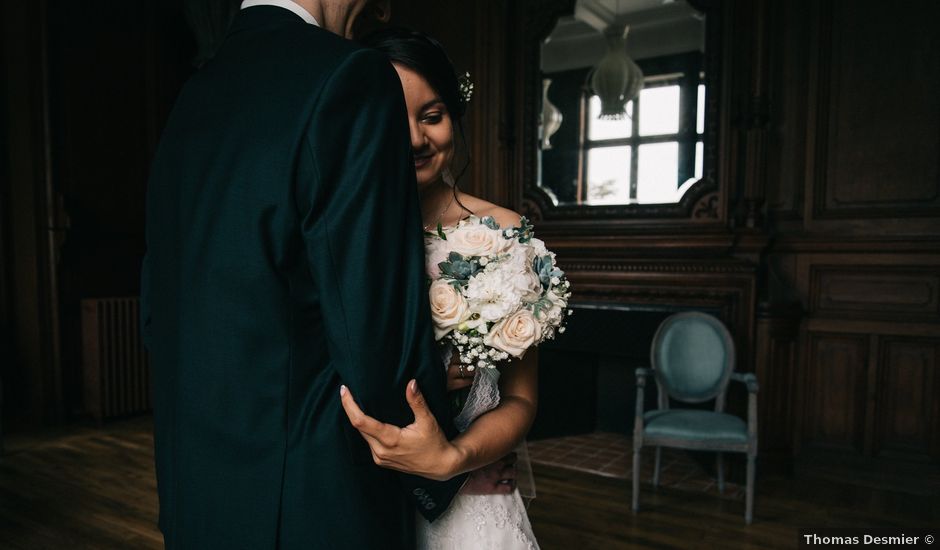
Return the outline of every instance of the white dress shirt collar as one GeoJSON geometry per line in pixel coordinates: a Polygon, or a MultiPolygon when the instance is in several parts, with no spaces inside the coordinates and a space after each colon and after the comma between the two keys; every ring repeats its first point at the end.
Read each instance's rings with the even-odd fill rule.
{"type": "Polygon", "coordinates": [[[256,6],[267,5],[280,7],[288,10],[294,13],[303,19],[306,23],[319,26],[319,24],[314,17],[305,9],[296,3],[290,0],[243,0],[239,9],[243,9],[256,6]]]}

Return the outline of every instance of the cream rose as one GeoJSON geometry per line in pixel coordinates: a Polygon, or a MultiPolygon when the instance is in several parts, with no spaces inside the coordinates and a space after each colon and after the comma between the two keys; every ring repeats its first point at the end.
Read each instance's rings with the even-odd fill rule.
{"type": "Polygon", "coordinates": [[[518,358],[522,356],[528,348],[535,344],[540,332],[540,327],[538,322],[530,311],[522,308],[491,328],[489,333],[484,339],[484,343],[518,358]]]}
{"type": "Polygon", "coordinates": [[[430,285],[429,295],[432,318],[434,325],[435,339],[439,340],[465,320],[469,311],[468,304],[461,294],[450,284],[442,280],[436,280],[430,285]]]}
{"type": "Polygon", "coordinates": [[[446,236],[450,249],[466,257],[473,256],[491,256],[501,253],[512,243],[501,236],[500,232],[481,225],[468,225],[459,227],[446,236]]]}

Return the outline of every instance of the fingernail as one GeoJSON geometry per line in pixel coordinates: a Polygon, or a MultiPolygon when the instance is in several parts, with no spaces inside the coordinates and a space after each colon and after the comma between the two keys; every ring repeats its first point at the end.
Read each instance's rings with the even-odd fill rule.
{"type": "Polygon", "coordinates": [[[416,380],[412,379],[409,383],[408,386],[411,391],[417,395],[418,391],[416,380]]]}
{"type": "Polygon", "coordinates": [[[348,391],[347,387],[345,385],[341,385],[340,390],[340,395],[344,397],[345,397],[348,391]]]}

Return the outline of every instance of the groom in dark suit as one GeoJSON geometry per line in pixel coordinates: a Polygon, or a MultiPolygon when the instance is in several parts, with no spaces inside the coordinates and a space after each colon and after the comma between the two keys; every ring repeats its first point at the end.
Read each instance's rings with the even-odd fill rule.
{"type": "Polygon", "coordinates": [[[406,384],[414,377],[447,437],[455,436],[446,407],[444,370],[433,342],[425,283],[423,247],[415,177],[402,90],[396,72],[381,55],[345,40],[358,14],[375,7],[365,0],[246,0],[218,54],[186,84],[169,119],[153,165],[147,198],[147,251],[142,278],[143,322],[153,369],[155,449],[162,532],[168,549],[396,549],[414,546],[414,508],[433,521],[448,505],[465,478],[436,482],[375,467],[366,445],[341,410],[339,387],[347,384],[368,414],[397,425],[409,424],[412,415],[404,399],[406,384]]]}

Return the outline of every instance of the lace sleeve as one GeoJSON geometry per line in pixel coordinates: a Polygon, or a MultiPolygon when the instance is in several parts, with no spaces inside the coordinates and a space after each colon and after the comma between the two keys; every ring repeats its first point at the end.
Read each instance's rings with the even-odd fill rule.
{"type": "MultiPolygon", "coordinates": [[[[466,431],[475,419],[483,414],[496,408],[500,402],[500,395],[498,383],[500,375],[499,369],[482,368],[477,370],[465,404],[459,415],[455,419],[455,425],[460,432],[466,431]]],[[[536,495],[534,478],[528,453],[527,445],[524,438],[516,448],[517,460],[516,467],[517,487],[527,506],[536,495]]]]}

